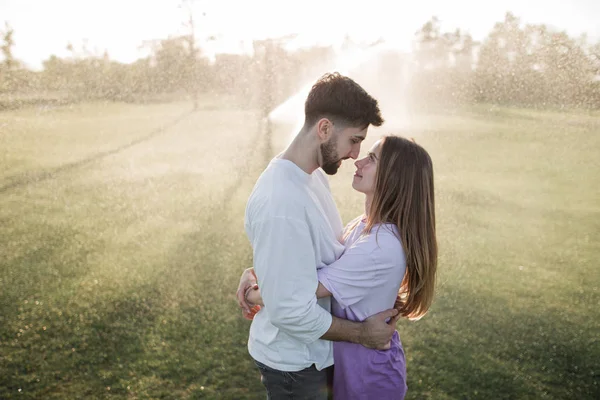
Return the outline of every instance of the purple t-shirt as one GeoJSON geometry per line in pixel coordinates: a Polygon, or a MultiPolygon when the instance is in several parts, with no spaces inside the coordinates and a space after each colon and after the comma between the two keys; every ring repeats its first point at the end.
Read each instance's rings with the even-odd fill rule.
{"type": "MultiPolygon", "coordinates": [[[[344,253],[336,262],[318,269],[318,279],[333,295],[332,312],[335,316],[354,321],[362,321],[374,314],[392,308],[405,273],[406,265],[405,255],[394,224],[384,224],[376,226],[368,233],[362,233],[366,223],[361,220],[346,239],[344,253]]],[[[403,399],[406,392],[406,370],[404,352],[397,332],[394,333],[391,349],[381,351],[367,348],[361,345],[345,342],[334,342],[334,398],[339,399],[403,399]]]]}

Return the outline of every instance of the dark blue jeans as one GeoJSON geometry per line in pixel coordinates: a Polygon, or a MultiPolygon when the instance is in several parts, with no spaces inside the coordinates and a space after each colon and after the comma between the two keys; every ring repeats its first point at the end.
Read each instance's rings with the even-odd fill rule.
{"type": "Polygon", "coordinates": [[[255,362],[261,374],[261,382],[265,386],[268,400],[292,399],[297,400],[324,400],[331,399],[333,367],[331,367],[318,371],[314,365],[301,371],[293,372],[280,371],[269,367],[255,360],[255,362]]]}

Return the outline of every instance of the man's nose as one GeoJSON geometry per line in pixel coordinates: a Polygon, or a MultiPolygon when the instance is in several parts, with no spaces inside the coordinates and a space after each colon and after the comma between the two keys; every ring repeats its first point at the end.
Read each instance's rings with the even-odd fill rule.
{"type": "Polygon", "coordinates": [[[356,160],[358,157],[360,153],[360,144],[356,144],[358,145],[353,146],[349,155],[351,158],[356,160]]]}

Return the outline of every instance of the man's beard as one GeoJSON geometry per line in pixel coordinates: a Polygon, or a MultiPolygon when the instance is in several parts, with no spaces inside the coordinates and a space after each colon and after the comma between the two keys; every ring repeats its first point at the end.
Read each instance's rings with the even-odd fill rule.
{"type": "Polygon", "coordinates": [[[340,159],[338,157],[335,144],[334,144],[333,140],[329,140],[328,142],[321,144],[321,153],[323,161],[321,167],[326,174],[331,175],[336,174],[340,165],[339,164],[340,159]]]}

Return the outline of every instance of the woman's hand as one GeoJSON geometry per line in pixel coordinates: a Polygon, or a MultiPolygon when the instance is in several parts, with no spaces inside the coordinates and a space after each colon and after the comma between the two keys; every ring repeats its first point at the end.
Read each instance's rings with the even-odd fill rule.
{"type": "Polygon", "coordinates": [[[249,268],[245,270],[240,278],[240,282],[236,294],[238,304],[242,310],[243,317],[251,321],[260,308],[256,309],[256,306],[253,306],[246,301],[245,295],[247,290],[251,288],[257,284],[257,279],[253,268],[249,268]]]}
{"type": "Polygon", "coordinates": [[[253,306],[259,306],[259,308],[265,305],[262,300],[261,294],[257,284],[256,284],[246,290],[245,295],[246,302],[253,306]]]}

